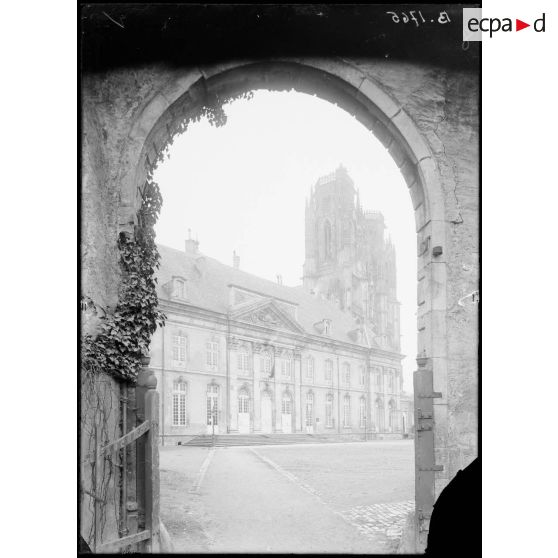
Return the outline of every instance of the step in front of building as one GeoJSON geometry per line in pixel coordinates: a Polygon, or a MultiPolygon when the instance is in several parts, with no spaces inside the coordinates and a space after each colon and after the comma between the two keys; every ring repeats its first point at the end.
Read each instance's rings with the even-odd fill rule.
{"type": "MultiPolygon", "coordinates": [[[[252,446],[257,445],[287,445],[285,444],[328,443],[335,442],[337,443],[363,441],[365,440],[364,436],[359,434],[345,435],[321,435],[301,433],[285,434],[276,433],[278,434],[245,434],[205,435],[194,436],[186,441],[179,441],[177,445],[204,447],[252,446]]],[[[366,440],[382,439],[383,435],[368,434],[366,440]]],[[[394,437],[400,438],[403,436],[391,434],[389,438],[394,437]]]]}

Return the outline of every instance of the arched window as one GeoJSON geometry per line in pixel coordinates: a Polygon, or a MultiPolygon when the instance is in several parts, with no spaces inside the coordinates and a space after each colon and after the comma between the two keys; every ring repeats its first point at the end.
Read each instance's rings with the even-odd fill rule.
{"type": "Polygon", "coordinates": [[[312,426],[313,424],[313,407],[314,399],[313,395],[310,391],[306,396],[306,426],[312,426]]]}
{"type": "Polygon", "coordinates": [[[325,361],[324,368],[324,376],[326,381],[330,382],[332,381],[333,371],[333,364],[332,360],[328,359],[325,361]]]}
{"type": "Polygon", "coordinates": [[[350,403],[350,397],[351,396],[347,395],[344,397],[343,410],[343,426],[346,427],[350,427],[351,422],[350,403]]]}
{"type": "Polygon", "coordinates": [[[351,371],[350,364],[348,363],[344,363],[343,366],[343,380],[346,385],[350,385],[351,381],[351,371]]]}
{"type": "Polygon", "coordinates": [[[331,394],[327,394],[326,399],[325,415],[326,419],[326,427],[331,428],[333,427],[333,395],[331,394]]]}
{"type": "Polygon", "coordinates": [[[186,408],[187,386],[186,382],[185,382],[180,379],[173,382],[172,417],[174,427],[175,426],[185,426],[187,422],[186,419],[186,408]]]}
{"type": "Polygon", "coordinates": [[[219,411],[219,386],[216,384],[209,384],[207,390],[207,425],[218,425],[219,411]]]}
{"type": "Polygon", "coordinates": [[[312,382],[314,378],[314,361],[313,357],[309,356],[306,360],[306,380],[312,382]]]}
{"type": "Polygon", "coordinates": [[[174,367],[185,367],[187,358],[188,342],[187,338],[186,333],[181,330],[176,330],[172,336],[172,358],[174,367]]]}
{"type": "Polygon", "coordinates": [[[241,413],[249,413],[249,407],[250,399],[249,395],[245,389],[242,389],[239,394],[238,399],[238,412],[241,413]]]}
{"type": "Polygon", "coordinates": [[[288,393],[284,393],[282,399],[282,414],[291,414],[292,412],[292,401],[291,397],[288,393]]]}
{"type": "Polygon", "coordinates": [[[364,397],[360,397],[359,404],[359,424],[360,428],[365,428],[366,424],[366,401],[364,397]]]}

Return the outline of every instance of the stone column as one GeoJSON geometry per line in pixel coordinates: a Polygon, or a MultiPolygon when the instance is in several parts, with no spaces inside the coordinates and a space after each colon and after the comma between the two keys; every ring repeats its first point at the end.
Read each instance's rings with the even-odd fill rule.
{"type": "Polygon", "coordinates": [[[260,344],[255,344],[253,351],[253,378],[252,415],[252,432],[261,432],[261,381],[263,379],[261,372],[261,364],[260,360],[263,356],[264,347],[260,344]]]}
{"type": "Polygon", "coordinates": [[[229,374],[230,378],[229,393],[229,414],[230,425],[229,432],[234,433],[238,433],[238,405],[237,382],[237,365],[236,354],[239,344],[237,339],[231,338],[229,345],[229,374]]]}
{"type": "Polygon", "coordinates": [[[280,360],[283,355],[283,350],[279,348],[275,348],[274,360],[275,364],[274,385],[274,398],[275,406],[272,419],[273,421],[273,432],[282,432],[282,399],[284,388],[281,382],[281,371],[280,360]]]}

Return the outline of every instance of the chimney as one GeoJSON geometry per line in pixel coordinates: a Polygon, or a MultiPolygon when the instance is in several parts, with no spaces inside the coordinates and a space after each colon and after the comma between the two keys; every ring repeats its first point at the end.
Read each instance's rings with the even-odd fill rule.
{"type": "Polygon", "coordinates": [[[185,244],[185,249],[186,253],[190,255],[194,255],[198,253],[199,242],[196,238],[194,241],[191,237],[191,229],[188,229],[188,239],[186,239],[185,244]]]}
{"type": "Polygon", "coordinates": [[[233,265],[234,269],[239,269],[240,262],[240,258],[236,253],[236,251],[233,251],[233,265]]]}
{"type": "Polygon", "coordinates": [[[278,274],[276,277],[277,278],[277,282],[280,286],[281,285],[283,284],[282,275],[278,274]]]}

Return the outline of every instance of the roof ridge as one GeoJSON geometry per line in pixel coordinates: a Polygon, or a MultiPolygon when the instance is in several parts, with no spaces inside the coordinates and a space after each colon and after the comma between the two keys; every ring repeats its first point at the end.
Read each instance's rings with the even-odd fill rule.
{"type": "MultiPolygon", "coordinates": [[[[195,255],[191,255],[182,250],[174,248],[161,244],[157,244],[157,246],[163,248],[175,251],[176,252],[181,253],[186,257],[194,260],[196,256],[205,258],[223,267],[230,269],[237,273],[243,274],[259,280],[267,282],[277,288],[291,290],[302,288],[302,285],[298,285],[294,286],[279,284],[269,279],[235,267],[227,264],[213,257],[201,252],[195,255]]],[[[240,288],[244,288],[242,286],[238,285],[240,288]]]]}

